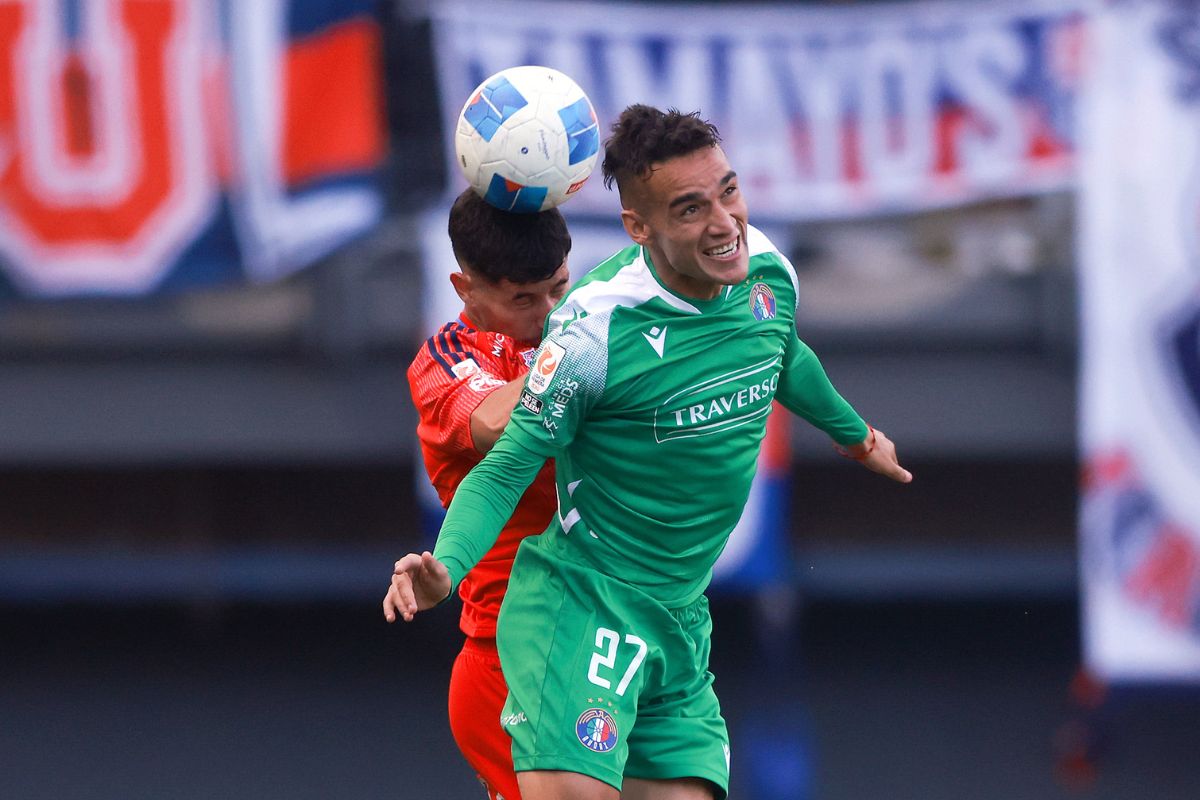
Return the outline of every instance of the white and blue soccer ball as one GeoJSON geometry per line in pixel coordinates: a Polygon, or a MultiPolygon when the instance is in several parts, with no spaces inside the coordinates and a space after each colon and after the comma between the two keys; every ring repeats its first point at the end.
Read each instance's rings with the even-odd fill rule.
{"type": "Polygon", "coordinates": [[[597,118],[589,98],[576,82],[562,72],[543,66],[519,66],[503,70],[486,79],[471,95],[459,117],[455,135],[456,160],[470,185],[490,204],[507,211],[533,213],[560,205],[582,187],[597,163],[600,142],[597,118]]]}

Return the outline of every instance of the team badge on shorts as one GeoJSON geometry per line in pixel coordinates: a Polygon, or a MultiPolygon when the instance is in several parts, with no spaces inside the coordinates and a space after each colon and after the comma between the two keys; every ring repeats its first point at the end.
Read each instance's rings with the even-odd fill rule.
{"type": "Polygon", "coordinates": [[[776,315],[776,300],[772,291],[767,284],[759,282],[754,284],[751,289],[749,303],[753,316],[760,321],[774,319],[776,315]]]}
{"type": "Polygon", "coordinates": [[[598,708],[592,708],[585,711],[579,718],[576,724],[576,735],[581,744],[594,752],[609,752],[616,746],[618,739],[618,731],[613,717],[605,710],[598,708]]]}

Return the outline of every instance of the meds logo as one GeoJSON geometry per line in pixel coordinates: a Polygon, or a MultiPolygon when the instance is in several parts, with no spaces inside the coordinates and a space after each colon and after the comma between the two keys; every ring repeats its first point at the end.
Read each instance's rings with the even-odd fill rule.
{"type": "Polygon", "coordinates": [[[618,733],[615,721],[607,711],[597,708],[591,708],[584,712],[579,718],[576,724],[576,731],[577,737],[581,744],[594,752],[609,752],[616,746],[618,739],[618,733]]]}

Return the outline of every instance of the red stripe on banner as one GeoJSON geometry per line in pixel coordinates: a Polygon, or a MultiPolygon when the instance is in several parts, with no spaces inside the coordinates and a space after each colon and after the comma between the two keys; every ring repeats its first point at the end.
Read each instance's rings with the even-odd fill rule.
{"type": "Polygon", "coordinates": [[[963,127],[970,124],[970,111],[954,104],[938,114],[936,120],[936,149],[934,171],[941,175],[954,174],[959,168],[957,153],[957,141],[963,127]]]}
{"type": "Polygon", "coordinates": [[[90,77],[78,53],[71,53],[67,57],[62,77],[63,118],[65,122],[66,148],[67,152],[76,157],[86,157],[93,153],[95,140],[92,122],[90,77]]]}
{"type": "Polygon", "coordinates": [[[860,184],[863,180],[863,172],[860,153],[861,151],[859,129],[859,120],[845,115],[841,122],[842,167],[845,180],[852,184],[860,184]]]}
{"type": "Polygon", "coordinates": [[[1156,609],[1164,621],[1176,627],[1185,628],[1196,613],[1197,599],[1200,594],[1200,554],[1195,543],[1195,532],[1167,522],[1154,544],[1150,552],[1127,580],[1127,589],[1135,600],[1156,609]]]}
{"type": "Polygon", "coordinates": [[[1070,145],[1059,140],[1051,125],[1047,122],[1041,109],[1025,105],[1019,110],[1028,138],[1028,147],[1027,152],[1028,160],[1034,163],[1044,160],[1070,156],[1070,145]]]}
{"type": "Polygon", "coordinates": [[[379,27],[371,20],[359,19],[337,25],[327,32],[303,40],[292,46],[286,55],[283,167],[285,179],[291,185],[332,174],[373,168],[381,162],[385,153],[380,77],[382,60],[379,27]]]}
{"type": "Polygon", "coordinates": [[[1085,463],[1081,476],[1080,485],[1084,490],[1093,490],[1110,485],[1126,478],[1131,471],[1131,464],[1128,454],[1122,451],[1104,454],[1088,459],[1085,463]]]}
{"type": "MultiPolygon", "coordinates": [[[[25,26],[26,11],[23,7],[11,4],[0,4],[0,52],[3,56],[0,60],[0,130],[5,131],[4,148],[10,148],[14,145],[7,139],[16,128],[17,121],[16,102],[16,91],[13,59],[11,55],[15,50],[20,36],[25,26]]],[[[0,159],[0,171],[6,172],[12,165],[12,158],[0,159]]]]}

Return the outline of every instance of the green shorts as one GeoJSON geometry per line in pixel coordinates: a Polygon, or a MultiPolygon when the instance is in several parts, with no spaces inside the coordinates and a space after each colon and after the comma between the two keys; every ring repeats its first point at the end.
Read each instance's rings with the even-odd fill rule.
{"type": "Polygon", "coordinates": [[[511,738],[515,771],[560,770],[586,774],[619,789],[625,776],[645,779],[702,778],[716,785],[718,800],[728,792],[729,738],[708,669],[712,623],[704,596],[681,609],[668,609],[639,590],[588,568],[555,557],[545,537],[529,537],[521,544],[499,618],[497,644],[509,692],[501,721],[511,738]]]}

